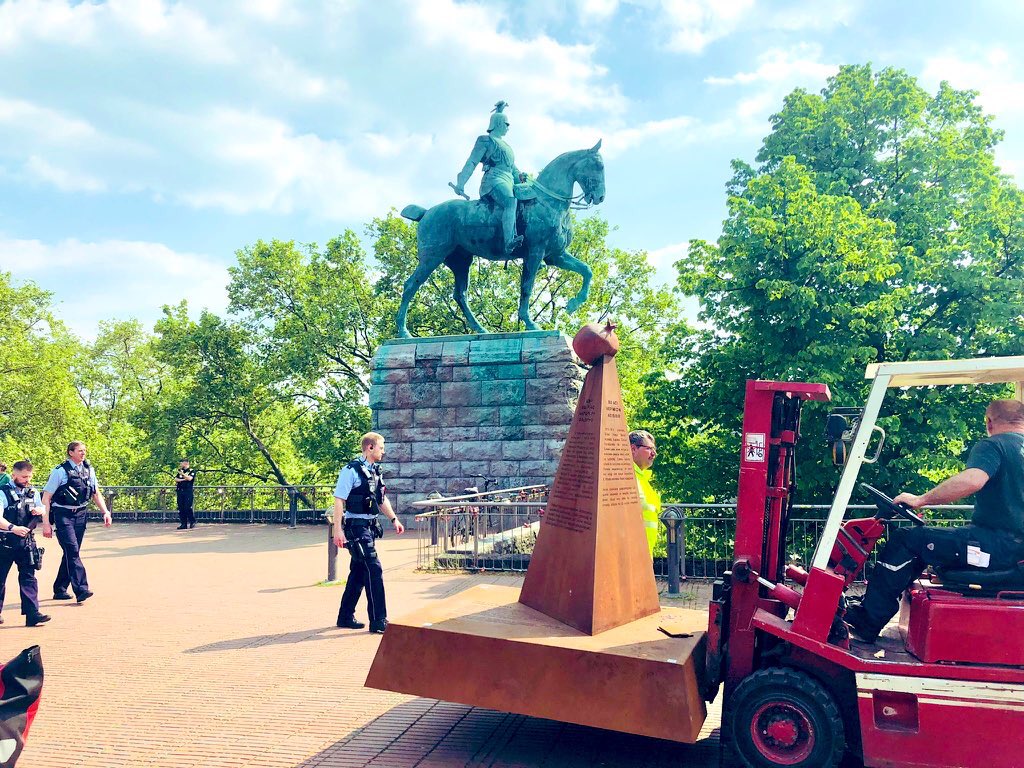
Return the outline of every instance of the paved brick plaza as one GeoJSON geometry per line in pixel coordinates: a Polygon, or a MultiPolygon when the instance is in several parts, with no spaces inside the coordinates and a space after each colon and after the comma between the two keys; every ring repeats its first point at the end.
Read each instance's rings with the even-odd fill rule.
{"type": "MultiPolygon", "coordinates": [[[[179,533],[172,525],[117,525],[108,530],[90,523],[83,552],[95,597],[83,605],[43,600],[42,609],[54,617],[48,625],[28,629],[19,613],[16,579],[10,576],[0,635],[0,655],[5,661],[30,644],[40,644],[46,673],[42,702],[19,768],[143,766],[249,767],[348,766],[647,766],[714,766],[716,712],[708,719],[708,738],[691,747],[361,688],[380,637],[334,627],[341,587],[316,585],[326,574],[326,528],[210,525],[179,533]]],[[[415,574],[415,533],[380,542],[388,586],[389,612],[394,616],[480,581],[515,583],[514,577],[415,574]]],[[[48,541],[40,592],[47,599],[60,554],[55,541],[48,541]]],[[[347,554],[339,557],[339,573],[347,571],[347,554]]]]}

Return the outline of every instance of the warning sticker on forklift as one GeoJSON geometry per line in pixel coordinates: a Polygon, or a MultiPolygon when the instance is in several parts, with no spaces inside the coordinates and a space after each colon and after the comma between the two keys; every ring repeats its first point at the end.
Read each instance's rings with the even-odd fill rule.
{"type": "Polygon", "coordinates": [[[764,462],[766,459],[765,447],[766,443],[766,437],[765,433],[746,433],[744,439],[744,451],[743,460],[750,462],[764,462]]]}

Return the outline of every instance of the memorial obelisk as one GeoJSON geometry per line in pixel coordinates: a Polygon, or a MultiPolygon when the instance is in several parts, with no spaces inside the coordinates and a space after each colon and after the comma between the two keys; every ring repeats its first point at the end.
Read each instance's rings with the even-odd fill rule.
{"type": "MultiPolygon", "coordinates": [[[[643,525],[637,482],[634,475],[613,345],[604,345],[611,353],[602,354],[603,348],[592,352],[599,355],[587,374],[549,496],[545,514],[520,597],[522,603],[579,630],[593,635],[658,612],[659,600],[643,525]]],[[[577,336],[577,354],[589,352],[577,336]]],[[[614,339],[611,325],[604,330],[605,338],[614,339]]]]}

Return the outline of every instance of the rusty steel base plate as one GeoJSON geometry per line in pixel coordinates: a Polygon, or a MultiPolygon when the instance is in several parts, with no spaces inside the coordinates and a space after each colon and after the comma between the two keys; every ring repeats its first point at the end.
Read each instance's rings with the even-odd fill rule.
{"type": "Polygon", "coordinates": [[[593,636],[574,629],[518,602],[519,588],[480,585],[389,623],[365,684],[370,687],[498,710],[694,744],[707,714],[698,683],[703,675],[707,613],[683,608],[662,608],[660,612],[593,636]],[[676,635],[691,632],[691,637],[671,637],[658,629],[663,626],[676,635]]]}

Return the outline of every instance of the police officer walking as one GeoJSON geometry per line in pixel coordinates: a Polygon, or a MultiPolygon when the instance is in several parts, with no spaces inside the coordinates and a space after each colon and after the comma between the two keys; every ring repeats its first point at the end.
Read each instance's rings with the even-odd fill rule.
{"type": "MultiPolygon", "coordinates": [[[[49,621],[51,617],[40,612],[38,602],[38,585],[35,572],[41,563],[39,552],[32,537],[32,530],[44,514],[44,507],[31,485],[33,466],[28,460],[15,462],[12,467],[13,474],[10,482],[0,486],[0,508],[4,516],[0,523],[0,598],[1,611],[6,594],[6,581],[12,565],[17,565],[19,586],[21,597],[21,612],[25,616],[26,626],[32,627],[49,621]]],[[[4,620],[0,615],[0,624],[4,620]]]]}
{"type": "Polygon", "coordinates": [[[89,500],[93,500],[102,512],[104,524],[108,528],[113,520],[101,494],[94,470],[86,459],[86,445],[79,441],[72,441],[67,448],[67,460],[53,470],[44,488],[43,501],[46,512],[43,523],[43,535],[50,538],[56,528],[57,539],[63,551],[63,555],[53,587],[55,600],[70,600],[71,596],[67,591],[69,586],[73,587],[78,602],[82,603],[94,594],[89,588],[86,572],[80,556],[80,551],[86,528],[89,500]],[[52,513],[53,522],[52,529],[49,519],[52,513]]]}
{"type": "Polygon", "coordinates": [[[377,516],[381,512],[393,523],[396,533],[402,534],[404,529],[385,494],[380,463],[385,453],[384,439],[379,433],[369,432],[361,440],[362,456],[352,461],[341,470],[334,493],[334,539],[337,546],[348,548],[351,557],[349,574],[339,610],[336,626],[360,630],[366,625],[355,620],[355,608],[361,594],[365,589],[371,633],[383,633],[388,625],[382,567],[375,548],[375,540],[384,534],[377,516]]]}

